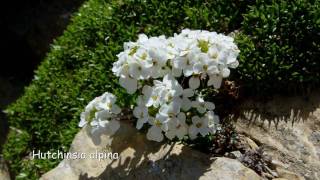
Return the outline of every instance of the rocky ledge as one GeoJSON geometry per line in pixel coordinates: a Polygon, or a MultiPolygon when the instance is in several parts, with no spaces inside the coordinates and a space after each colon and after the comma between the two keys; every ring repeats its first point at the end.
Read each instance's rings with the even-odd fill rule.
{"type": "Polygon", "coordinates": [[[99,152],[112,153],[118,153],[118,159],[106,158],[100,160],[95,158],[65,159],[55,168],[42,176],[42,180],[85,179],[211,179],[246,179],[253,180],[258,179],[299,180],[306,179],[319,180],[320,157],[320,96],[316,95],[308,98],[303,97],[293,98],[276,98],[267,102],[259,103],[255,100],[244,102],[242,115],[237,121],[236,128],[240,135],[241,142],[249,150],[256,151],[262,148],[265,153],[271,157],[271,166],[266,167],[267,172],[257,173],[257,169],[250,166],[250,154],[238,151],[232,152],[226,155],[234,159],[223,157],[213,157],[177,143],[169,144],[152,142],[147,140],[144,134],[140,133],[128,122],[122,120],[120,130],[113,136],[102,134],[91,135],[88,127],[82,129],[76,136],[70,148],[70,152],[84,153],[89,154],[99,152]]]}

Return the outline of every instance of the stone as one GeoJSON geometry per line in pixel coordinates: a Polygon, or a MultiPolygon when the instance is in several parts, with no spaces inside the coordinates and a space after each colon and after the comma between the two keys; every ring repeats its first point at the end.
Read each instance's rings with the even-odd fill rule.
{"type": "Polygon", "coordinates": [[[232,154],[233,157],[237,159],[240,159],[242,155],[240,151],[233,151],[229,153],[232,154]]]}
{"type": "Polygon", "coordinates": [[[249,145],[250,149],[255,150],[257,150],[259,147],[258,146],[254,141],[247,137],[245,137],[245,142],[249,145]]]}
{"type": "Polygon", "coordinates": [[[289,171],[281,168],[277,168],[276,170],[280,177],[292,180],[305,180],[305,178],[299,175],[289,171]]]}
{"type": "Polygon", "coordinates": [[[0,157],[0,180],[10,180],[10,177],[7,165],[6,165],[1,156],[0,157]]]}
{"type": "Polygon", "coordinates": [[[286,97],[282,97],[280,96],[272,98],[266,102],[262,102],[250,99],[245,102],[239,107],[242,114],[237,120],[236,127],[237,131],[250,139],[261,147],[268,155],[272,157],[272,170],[279,168],[286,169],[286,171],[277,172],[280,178],[294,179],[307,179],[320,180],[320,126],[320,93],[314,93],[308,96],[286,97]],[[294,172],[295,176],[287,172],[294,172]]]}
{"type": "Polygon", "coordinates": [[[80,152],[88,154],[98,152],[108,152],[119,153],[119,159],[108,158],[99,160],[93,158],[65,159],[55,168],[45,174],[40,178],[43,180],[104,179],[151,179],[155,180],[160,179],[191,179],[212,180],[219,179],[234,180],[238,179],[259,180],[262,178],[252,170],[246,167],[237,160],[223,157],[215,158],[211,158],[207,155],[183,145],[175,143],[171,144],[160,143],[149,141],[145,138],[145,134],[138,132],[131,124],[121,121],[121,127],[113,137],[105,134],[91,135],[89,126],[84,128],[76,135],[69,152],[80,152]]]}

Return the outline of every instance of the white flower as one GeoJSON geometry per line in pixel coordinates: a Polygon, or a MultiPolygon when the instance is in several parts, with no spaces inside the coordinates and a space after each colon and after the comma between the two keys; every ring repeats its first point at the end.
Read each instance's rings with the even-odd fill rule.
{"type": "Polygon", "coordinates": [[[177,137],[181,140],[184,136],[188,134],[188,126],[185,122],[186,118],[185,114],[181,112],[181,113],[178,114],[177,117],[172,118],[168,123],[168,130],[165,134],[167,138],[172,139],[175,137],[177,137]]]}
{"type": "Polygon", "coordinates": [[[210,130],[208,126],[208,119],[206,118],[201,118],[198,116],[193,116],[192,119],[192,123],[193,123],[189,128],[189,135],[191,139],[195,139],[199,133],[204,137],[205,136],[210,132],[210,130]]]}
{"type": "Polygon", "coordinates": [[[123,77],[128,76],[129,72],[129,67],[128,60],[129,58],[127,53],[123,52],[117,55],[119,60],[113,63],[112,71],[115,75],[119,77],[121,76],[123,77]]]}
{"type": "Polygon", "coordinates": [[[159,112],[162,116],[166,117],[171,118],[175,116],[180,112],[181,104],[182,100],[179,98],[174,99],[170,104],[164,104],[160,107],[159,112]]]}
{"type": "Polygon", "coordinates": [[[132,94],[136,92],[138,85],[138,84],[137,80],[132,78],[128,76],[126,77],[120,77],[120,78],[119,82],[122,87],[126,89],[129,94],[132,94]]]}
{"type": "Polygon", "coordinates": [[[192,104],[191,100],[189,98],[193,96],[194,95],[194,91],[192,89],[188,88],[189,89],[184,89],[183,92],[181,105],[181,109],[185,111],[187,111],[191,108],[192,104]]]}
{"type": "Polygon", "coordinates": [[[159,107],[162,102],[161,103],[160,98],[161,92],[162,92],[164,87],[160,86],[156,87],[152,87],[145,85],[147,86],[144,86],[142,91],[144,95],[144,97],[146,101],[146,106],[149,107],[153,106],[155,107],[159,107]]]}
{"type": "Polygon", "coordinates": [[[118,121],[114,119],[116,114],[120,114],[121,110],[115,103],[116,101],[116,97],[112,94],[107,92],[102,95],[98,97],[97,97],[93,100],[86,106],[85,111],[81,113],[81,119],[79,125],[81,127],[86,126],[84,125],[88,124],[93,127],[92,128],[92,133],[94,133],[99,130],[103,129],[106,133],[112,135],[119,129],[120,125],[118,121]]]}
{"type": "Polygon", "coordinates": [[[202,54],[198,56],[198,60],[197,61],[194,65],[193,69],[196,74],[215,74],[219,73],[218,64],[219,63],[215,60],[209,58],[208,55],[204,54],[202,54]]]}
{"type": "Polygon", "coordinates": [[[129,64],[129,73],[130,77],[132,77],[134,79],[147,79],[149,76],[151,70],[150,67],[149,67],[145,65],[147,63],[144,63],[140,60],[141,61],[137,60],[135,61],[131,61],[129,64]]]}
{"type": "Polygon", "coordinates": [[[187,56],[184,56],[180,57],[182,56],[177,57],[174,59],[173,60],[173,66],[175,69],[179,69],[183,70],[184,76],[188,77],[192,75],[193,73],[193,66],[194,64],[193,59],[190,58],[190,55],[185,55],[187,56]]]}
{"type": "Polygon", "coordinates": [[[200,82],[199,75],[193,75],[189,80],[189,87],[192,89],[196,89],[200,86],[200,82]]]}
{"type": "Polygon", "coordinates": [[[167,131],[168,129],[168,124],[167,118],[157,113],[155,118],[149,118],[149,122],[152,126],[149,129],[147,133],[147,139],[155,141],[160,142],[162,141],[164,137],[162,131],[167,131]]]}
{"type": "Polygon", "coordinates": [[[143,89],[143,94],[145,95],[146,101],[146,106],[148,107],[152,106],[157,107],[165,103],[170,102],[175,98],[181,96],[183,92],[183,89],[176,79],[170,74],[168,74],[164,76],[163,81],[154,80],[154,87],[146,86],[143,89]]]}
{"type": "Polygon", "coordinates": [[[120,128],[120,124],[118,120],[113,120],[115,119],[108,121],[110,120],[100,120],[99,118],[99,120],[91,122],[91,124],[89,124],[93,127],[92,129],[92,133],[94,133],[94,132],[103,128],[103,130],[107,133],[105,134],[111,135],[115,134],[118,129],[120,128]]]}
{"type": "Polygon", "coordinates": [[[213,74],[215,75],[211,75],[210,74],[209,79],[207,83],[208,86],[212,86],[213,85],[215,89],[219,89],[221,87],[222,81],[222,76],[218,74],[213,74]]]}
{"type": "Polygon", "coordinates": [[[116,97],[112,94],[107,92],[105,93],[101,96],[101,100],[97,105],[97,106],[99,109],[100,110],[104,110],[114,114],[118,114],[122,111],[121,110],[118,105],[115,104],[116,100],[116,97]]]}
{"type": "Polygon", "coordinates": [[[199,113],[204,113],[208,110],[213,110],[215,107],[214,103],[206,101],[203,101],[205,100],[201,97],[197,97],[195,102],[194,100],[192,103],[192,107],[196,108],[199,113]]]}
{"type": "Polygon", "coordinates": [[[206,120],[207,122],[208,120],[208,127],[211,133],[214,134],[216,131],[219,125],[220,120],[218,115],[215,115],[213,111],[208,111],[204,116],[204,117],[206,120]]]}
{"type": "Polygon", "coordinates": [[[139,43],[143,43],[147,41],[148,39],[147,35],[143,34],[139,34],[137,42],[139,43]]]}
{"type": "Polygon", "coordinates": [[[137,101],[137,105],[139,105],[135,107],[133,111],[133,115],[137,118],[138,118],[136,126],[137,129],[141,129],[144,124],[147,123],[149,118],[148,109],[145,105],[145,101],[144,103],[143,98],[142,96],[139,96],[137,101]]]}
{"type": "Polygon", "coordinates": [[[88,103],[89,104],[85,107],[85,111],[81,113],[80,118],[79,127],[82,127],[91,122],[97,119],[97,114],[98,110],[97,109],[97,105],[99,102],[101,98],[100,97],[96,97],[95,99],[88,103]]]}

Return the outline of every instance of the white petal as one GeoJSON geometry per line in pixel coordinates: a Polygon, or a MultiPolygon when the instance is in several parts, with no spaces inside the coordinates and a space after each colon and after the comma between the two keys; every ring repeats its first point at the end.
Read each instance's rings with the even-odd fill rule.
{"type": "Polygon", "coordinates": [[[155,126],[153,126],[150,128],[149,129],[147,133],[147,139],[150,140],[160,142],[163,140],[163,135],[161,129],[155,126]]]}
{"type": "Polygon", "coordinates": [[[230,74],[230,70],[227,68],[223,68],[221,72],[222,77],[224,78],[229,77],[230,74]]]}
{"type": "Polygon", "coordinates": [[[198,112],[201,113],[201,114],[206,112],[206,108],[202,107],[203,106],[198,106],[197,109],[198,112]]]}
{"type": "Polygon", "coordinates": [[[184,57],[177,57],[177,58],[173,60],[173,66],[178,69],[184,69],[185,66],[186,68],[186,61],[184,57]]]}
{"type": "Polygon", "coordinates": [[[210,102],[205,102],[205,105],[206,109],[211,110],[215,109],[215,107],[214,103],[210,102]]]}
{"type": "Polygon", "coordinates": [[[165,134],[167,138],[171,140],[176,136],[175,131],[176,130],[170,130],[165,133],[165,134]]]}
{"type": "Polygon", "coordinates": [[[151,96],[151,94],[153,90],[154,89],[150,86],[146,85],[142,88],[142,93],[146,96],[151,96]]]}
{"type": "Polygon", "coordinates": [[[198,77],[196,77],[192,76],[189,80],[189,87],[193,89],[197,89],[200,85],[200,81],[198,77]]]}
{"type": "Polygon", "coordinates": [[[118,105],[114,104],[112,106],[112,113],[117,114],[119,114],[121,111],[121,109],[118,105]]]}
{"type": "Polygon", "coordinates": [[[89,124],[92,126],[98,126],[99,124],[100,123],[96,120],[94,120],[89,124]]]}
{"type": "Polygon", "coordinates": [[[129,77],[123,78],[121,76],[119,82],[122,87],[126,89],[129,94],[133,94],[137,89],[137,80],[134,79],[129,77]]]}
{"type": "Polygon", "coordinates": [[[136,127],[137,129],[141,129],[144,124],[148,122],[148,118],[139,118],[137,122],[136,127]]]}
{"type": "Polygon", "coordinates": [[[116,133],[116,131],[120,128],[120,124],[118,120],[111,120],[107,125],[107,134],[108,134],[112,135],[116,133]]]}
{"type": "Polygon", "coordinates": [[[148,40],[148,39],[147,35],[143,34],[139,34],[138,38],[139,36],[138,41],[140,43],[142,43],[148,40]]]}
{"type": "Polygon", "coordinates": [[[188,130],[189,129],[185,126],[182,126],[177,130],[176,131],[176,136],[181,140],[186,134],[187,136],[188,130]]]}
{"type": "Polygon", "coordinates": [[[102,120],[106,120],[110,119],[111,115],[112,116],[110,112],[106,110],[101,110],[103,111],[99,111],[95,113],[96,117],[94,118],[102,120]]]}
{"type": "Polygon", "coordinates": [[[140,78],[141,72],[142,74],[142,69],[143,67],[139,64],[135,62],[131,62],[133,63],[130,63],[129,68],[129,73],[131,76],[132,77],[135,79],[136,79],[140,78]]]}
{"type": "Polygon", "coordinates": [[[83,111],[81,114],[81,119],[78,125],[80,127],[82,127],[86,125],[87,123],[87,122],[84,117],[85,115],[83,111]]]}
{"type": "Polygon", "coordinates": [[[204,127],[199,129],[200,134],[204,137],[205,136],[209,133],[209,128],[208,127],[204,127]]]}
{"type": "Polygon", "coordinates": [[[188,89],[184,89],[183,94],[184,97],[191,97],[195,94],[194,93],[193,89],[189,88],[188,89]]]}
{"type": "Polygon", "coordinates": [[[182,69],[174,68],[172,68],[172,73],[174,77],[180,77],[182,74],[182,69]]]}
{"type": "Polygon", "coordinates": [[[197,124],[197,123],[201,122],[201,120],[199,116],[193,116],[192,118],[192,122],[193,124],[197,124]]]}
{"type": "Polygon", "coordinates": [[[211,75],[208,81],[208,84],[206,85],[211,86],[213,85],[215,89],[216,88],[217,89],[221,87],[222,79],[222,77],[218,75],[211,75]]]}
{"type": "Polygon", "coordinates": [[[192,104],[191,100],[190,100],[187,98],[183,98],[182,105],[181,104],[181,109],[184,109],[182,110],[187,111],[191,108],[192,104]]]}
{"type": "Polygon", "coordinates": [[[164,132],[168,131],[168,123],[164,122],[161,127],[161,128],[164,132]]]}
{"type": "Polygon", "coordinates": [[[201,62],[197,63],[193,66],[193,71],[198,74],[203,73],[204,72],[203,67],[203,63],[199,63],[201,62]]]}
{"type": "Polygon", "coordinates": [[[184,123],[186,119],[186,117],[185,113],[181,112],[180,112],[177,117],[180,123],[182,123],[180,122],[184,123]]]}
{"type": "Polygon", "coordinates": [[[239,66],[239,62],[237,61],[234,62],[230,64],[229,65],[230,68],[237,68],[239,66]]]}
{"type": "Polygon", "coordinates": [[[187,66],[187,67],[183,69],[184,76],[188,77],[192,75],[193,73],[193,67],[191,66],[187,66]]]}
{"type": "Polygon", "coordinates": [[[198,128],[197,128],[193,125],[192,124],[189,128],[189,133],[188,131],[190,138],[191,139],[195,139],[197,136],[198,132],[198,128]]]}

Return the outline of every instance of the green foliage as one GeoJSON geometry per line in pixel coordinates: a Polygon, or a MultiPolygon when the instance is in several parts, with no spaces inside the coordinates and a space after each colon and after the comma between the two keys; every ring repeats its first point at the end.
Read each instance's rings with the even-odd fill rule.
{"type": "Polygon", "coordinates": [[[241,29],[243,33],[251,37],[254,47],[248,47],[245,49],[239,48],[243,51],[241,57],[241,65],[239,69],[240,76],[245,82],[244,84],[261,92],[266,91],[270,92],[273,88],[278,90],[286,90],[290,91],[292,86],[297,86],[300,82],[302,85],[319,84],[320,80],[320,64],[319,60],[320,54],[320,1],[314,0],[305,0],[281,1],[277,0],[269,4],[262,1],[250,8],[249,12],[244,15],[243,25],[241,29]]]}
{"type": "Polygon", "coordinates": [[[157,36],[163,34],[170,36],[184,28],[203,29],[225,33],[229,33],[235,30],[240,30],[240,33],[236,33],[236,41],[241,51],[240,58],[240,66],[233,75],[232,79],[241,81],[246,86],[256,90],[270,88],[269,85],[281,84],[285,86],[286,82],[319,82],[315,75],[319,76],[319,61],[315,58],[319,57],[319,2],[296,0],[288,2],[284,1],[267,1],[263,3],[259,1],[240,0],[194,1],[190,0],[164,1],[148,0],[144,1],[128,0],[119,1],[89,0],[82,7],[76,15],[72,18],[72,22],[62,36],[54,42],[49,53],[36,72],[34,79],[21,98],[7,109],[11,127],[19,129],[22,133],[11,131],[8,141],[4,147],[4,156],[10,163],[12,172],[22,179],[36,179],[42,174],[57,165],[58,160],[32,160],[27,156],[33,150],[50,151],[62,150],[67,151],[70,144],[76,132],[80,113],[90,100],[108,90],[118,96],[118,101],[123,105],[128,105],[132,100],[118,84],[111,71],[112,64],[116,59],[116,55],[122,50],[124,42],[136,40],[138,33],[145,33],[150,36],[157,36]]]}

